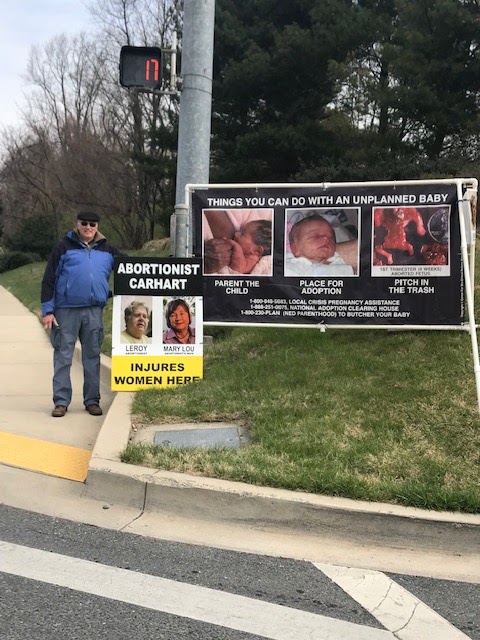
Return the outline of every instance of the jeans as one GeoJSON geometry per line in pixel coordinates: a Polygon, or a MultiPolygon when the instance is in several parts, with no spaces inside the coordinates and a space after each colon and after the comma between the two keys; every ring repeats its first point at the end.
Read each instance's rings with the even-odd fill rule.
{"type": "Polygon", "coordinates": [[[68,308],[55,309],[55,316],[59,327],[52,327],[50,338],[54,351],[53,399],[54,405],[70,406],[72,396],[72,388],[70,374],[73,355],[77,338],[81,341],[82,353],[82,361],[84,377],[83,392],[83,401],[85,406],[92,404],[99,404],[100,398],[100,352],[103,339],[103,325],[102,321],[103,309],[98,307],[68,308]]]}

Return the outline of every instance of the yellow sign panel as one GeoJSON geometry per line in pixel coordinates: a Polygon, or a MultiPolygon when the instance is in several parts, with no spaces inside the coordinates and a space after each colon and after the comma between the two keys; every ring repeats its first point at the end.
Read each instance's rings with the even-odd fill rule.
{"type": "Polygon", "coordinates": [[[134,391],[149,388],[166,388],[184,385],[203,379],[203,356],[176,357],[172,356],[122,356],[112,356],[112,372],[111,385],[113,391],[134,391]]]}

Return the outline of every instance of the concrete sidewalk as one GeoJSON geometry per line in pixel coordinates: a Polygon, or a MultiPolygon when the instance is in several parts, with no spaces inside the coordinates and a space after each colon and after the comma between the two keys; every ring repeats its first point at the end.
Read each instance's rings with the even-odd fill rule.
{"type": "MultiPolygon", "coordinates": [[[[28,438],[36,441],[71,447],[81,450],[92,451],[105,417],[91,417],[85,410],[82,397],[83,371],[77,353],[72,368],[73,399],[66,416],[62,418],[51,418],[51,412],[53,407],[52,392],[53,352],[49,339],[38,318],[27,309],[7,290],[0,286],[0,378],[2,382],[0,398],[0,431],[3,435],[4,460],[8,442],[14,449],[16,442],[28,443],[17,438],[28,438]]],[[[102,366],[101,403],[106,415],[115,396],[110,389],[109,370],[102,366]]],[[[50,450],[47,446],[43,454],[50,450]]]]}
{"type": "Polygon", "coordinates": [[[224,525],[242,524],[259,531],[267,529],[322,537],[329,540],[346,539],[357,546],[378,545],[400,549],[411,548],[472,557],[472,570],[480,574],[480,516],[454,513],[441,513],[386,504],[370,503],[283,490],[257,487],[241,483],[154,470],[121,463],[118,456],[128,443],[131,433],[130,409],[132,397],[129,393],[113,394],[110,389],[110,359],[102,356],[102,417],[91,417],[84,409],[81,396],[82,380],[81,362],[76,358],[72,367],[72,380],[75,394],[68,412],[64,418],[51,418],[52,401],[51,397],[52,351],[48,337],[37,317],[20,304],[8,291],[0,286],[0,372],[2,383],[0,399],[0,432],[79,448],[91,451],[83,497],[115,505],[119,504],[138,509],[140,513],[157,513],[224,525]]]}

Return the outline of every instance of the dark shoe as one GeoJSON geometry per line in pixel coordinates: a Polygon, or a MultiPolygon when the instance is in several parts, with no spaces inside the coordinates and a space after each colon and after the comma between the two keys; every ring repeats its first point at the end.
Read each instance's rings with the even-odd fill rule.
{"type": "Polygon", "coordinates": [[[67,407],[62,405],[56,405],[52,411],[51,415],[53,416],[51,417],[64,417],[67,411],[67,407]]]}
{"type": "Polygon", "coordinates": [[[85,407],[86,409],[91,415],[96,416],[100,416],[104,413],[103,412],[101,408],[98,404],[91,404],[85,407]]]}

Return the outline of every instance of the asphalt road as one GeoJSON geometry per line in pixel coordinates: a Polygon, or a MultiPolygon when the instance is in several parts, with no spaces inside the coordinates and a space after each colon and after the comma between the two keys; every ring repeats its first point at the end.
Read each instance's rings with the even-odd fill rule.
{"type": "Polygon", "coordinates": [[[468,638],[480,640],[480,584],[367,571],[305,561],[161,540],[44,515],[8,506],[0,506],[0,638],[7,640],[75,640],[96,638],[163,639],[253,640],[258,638],[319,640],[403,638],[407,640],[468,638]],[[393,616],[401,600],[404,618],[393,616]],[[383,608],[391,595],[390,607],[383,608]],[[371,604],[373,594],[378,600],[371,604]]]}

